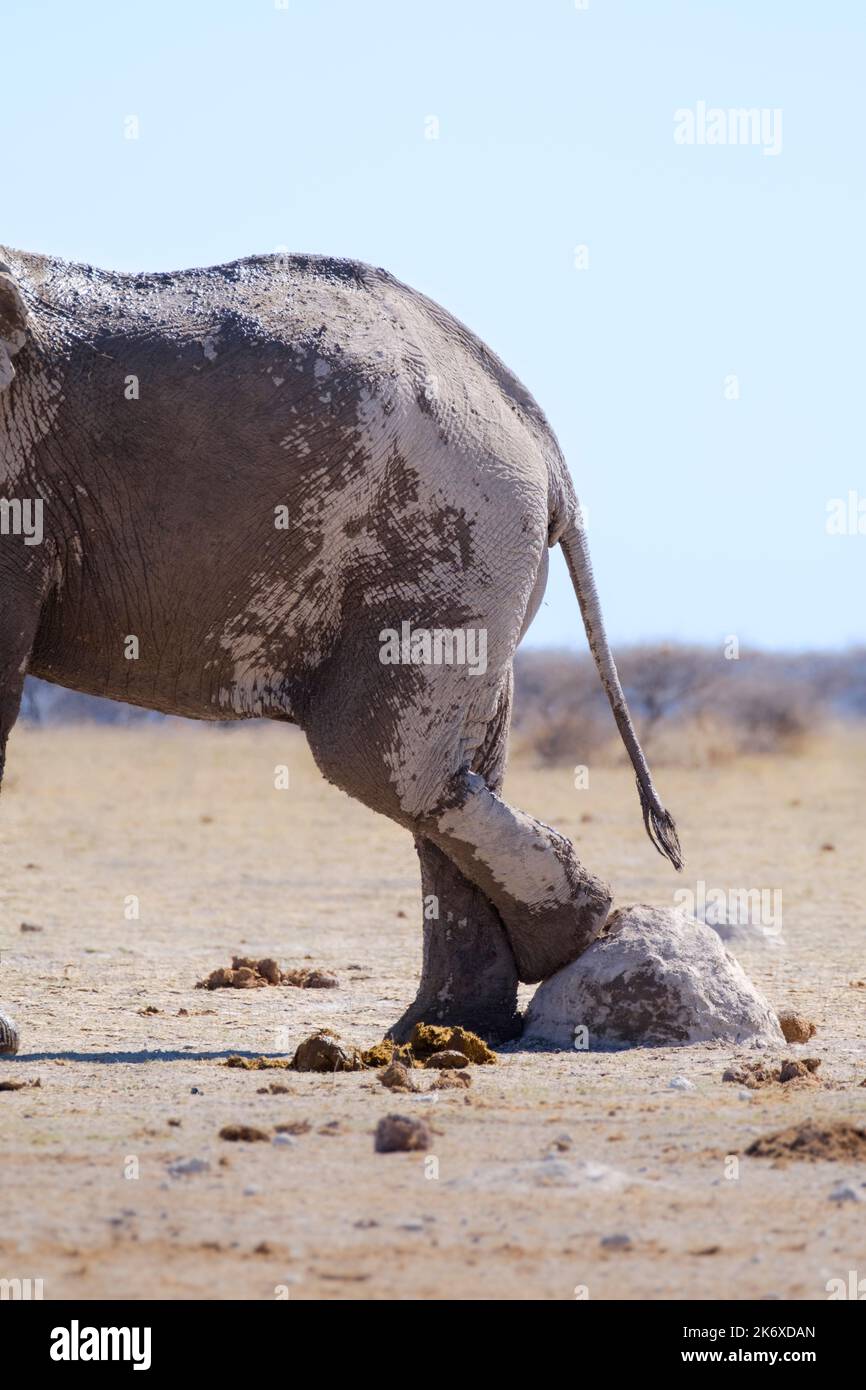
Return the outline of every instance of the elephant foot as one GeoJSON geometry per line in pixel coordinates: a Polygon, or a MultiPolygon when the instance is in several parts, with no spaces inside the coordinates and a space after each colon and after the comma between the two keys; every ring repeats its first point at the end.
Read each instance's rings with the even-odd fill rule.
{"type": "Polygon", "coordinates": [[[533,913],[516,905],[514,911],[503,912],[503,920],[516,964],[519,980],[525,983],[535,983],[546,979],[579,957],[603,931],[612,903],[612,895],[609,886],[581,868],[579,882],[575,884],[570,901],[552,906],[546,905],[533,913]]]}
{"type": "Polygon", "coordinates": [[[426,839],[416,840],[421,866],[424,904],[422,972],[416,999],[389,1031],[389,1038],[405,1043],[417,1022],[464,1027],[488,1041],[502,1042],[519,1035],[523,1024],[517,1009],[518,974],[506,931],[496,910],[477,885],[466,879],[446,855],[426,839]]]}
{"type": "Polygon", "coordinates": [[[515,990],[512,1000],[487,1001],[475,999],[462,1005],[419,995],[395,1024],[388,1031],[385,1037],[397,1043],[408,1042],[416,1023],[422,1023],[461,1027],[475,1034],[489,1044],[495,1046],[513,1040],[521,1035],[524,1020],[518,1010],[515,990]]]}

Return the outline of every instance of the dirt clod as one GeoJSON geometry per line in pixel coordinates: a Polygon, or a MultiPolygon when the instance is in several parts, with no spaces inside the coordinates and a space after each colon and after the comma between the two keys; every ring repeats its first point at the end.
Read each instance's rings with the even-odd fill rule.
{"type": "Polygon", "coordinates": [[[438,1075],[430,1088],[432,1090],[459,1089],[469,1088],[472,1084],[472,1077],[468,1070],[453,1071],[443,1070],[438,1075]]]}
{"type": "Polygon", "coordinates": [[[382,1071],[378,1078],[381,1084],[392,1091],[415,1092],[418,1088],[414,1081],[408,1068],[399,1061],[395,1059],[382,1071]]]}
{"type": "Polygon", "coordinates": [[[778,1013],[779,1022],[786,1041],[790,1043],[802,1043],[808,1041],[816,1031],[816,1025],[799,1014],[792,1010],[785,1010],[778,1013]]]}
{"type": "Polygon", "coordinates": [[[338,1035],[330,1030],[324,1029],[311,1035],[299,1044],[291,1064],[294,1070],[305,1072],[322,1072],[355,1071],[366,1069],[358,1048],[341,1042],[338,1035]]]}
{"type": "Polygon", "coordinates": [[[808,1161],[854,1161],[863,1162],[866,1158],[866,1131],[843,1121],[824,1126],[808,1121],[770,1135],[759,1137],[745,1150],[746,1155],[776,1159],[800,1159],[808,1161]]]}
{"type": "Polygon", "coordinates": [[[380,1153],[422,1151],[427,1150],[430,1146],[432,1138],[429,1128],[423,1121],[397,1114],[389,1114],[379,1121],[375,1133],[374,1145],[375,1151],[380,1153]]]}
{"type": "Polygon", "coordinates": [[[8,1080],[0,1081],[0,1092],[5,1091],[17,1091],[22,1089],[35,1088],[41,1088],[41,1078],[36,1078],[33,1080],[8,1080]]]}
{"type": "Polygon", "coordinates": [[[219,1139],[231,1142],[270,1142],[270,1136],[267,1132],[252,1126],[236,1124],[230,1124],[223,1127],[219,1132],[219,1139]]]}

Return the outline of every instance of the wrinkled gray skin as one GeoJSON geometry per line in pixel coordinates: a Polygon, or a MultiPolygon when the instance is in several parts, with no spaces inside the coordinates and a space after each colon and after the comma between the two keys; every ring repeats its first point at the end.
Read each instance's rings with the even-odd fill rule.
{"type": "Polygon", "coordinates": [[[426,902],[423,971],[418,998],[392,1031],[403,1039],[416,1019],[460,1023],[493,1038],[517,1032],[516,982],[541,980],[578,955],[603,929],[610,891],[581,866],[569,841],[500,799],[516,646],[542,599],[550,544],[563,543],[594,655],[635,768],[648,829],[657,846],[679,864],[674,825],[658,802],[630,723],[604,633],[572,485],[557,443],[539,407],[499,360],[451,315],[378,268],[314,256],[255,257],[211,269],[129,276],[0,248],[0,498],[43,499],[44,540],[28,547],[22,535],[0,535],[0,770],[26,672],[77,690],[199,719],[271,718],[300,724],[322,772],[333,784],[412,831],[418,847],[426,902]],[[464,665],[382,665],[380,633],[405,621],[417,628],[487,629],[487,669],[482,676],[464,665]],[[127,659],[129,635],[138,638],[139,658],[127,659]],[[285,530],[274,524],[280,507],[289,509],[285,530]]]}

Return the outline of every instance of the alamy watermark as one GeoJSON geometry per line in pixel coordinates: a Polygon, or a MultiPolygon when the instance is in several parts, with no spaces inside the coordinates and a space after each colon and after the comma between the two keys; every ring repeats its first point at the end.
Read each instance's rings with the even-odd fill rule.
{"type": "Polygon", "coordinates": [[[694,889],[686,888],[674,892],[674,906],[712,927],[739,926],[759,927],[767,935],[780,934],[782,929],[782,891],[778,888],[709,888],[705,881],[698,879],[694,889]]]}
{"type": "Polygon", "coordinates": [[[24,537],[24,544],[30,546],[41,544],[43,539],[43,501],[39,499],[12,499],[0,498],[0,535],[19,535],[24,537]]]}
{"type": "Polygon", "coordinates": [[[762,148],[764,156],[776,156],[782,152],[782,108],[768,108],[714,107],[699,99],[693,108],[677,108],[674,112],[674,142],[680,145],[717,146],[752,146],[762,148]]]}
{"type": "Polygon", "coordinates": [[[487,667],[487,630],[483,628],[440,628],[430,629],[415,627],[408,621],[402,621],[400,629],[385,629],[379,632],[380,649],[379,656],[381,664],[404,665],[451,665],[466,666],[470,675],[485,674],[487,667]]]}

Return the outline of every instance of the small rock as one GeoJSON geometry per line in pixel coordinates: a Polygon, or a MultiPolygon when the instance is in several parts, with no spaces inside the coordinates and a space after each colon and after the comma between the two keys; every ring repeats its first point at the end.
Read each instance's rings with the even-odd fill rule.
{"type": "Polygon", "coordinates": [[[829,1200],[839,1203],[852,1201],[855,1202],[863,1202],[863,1195],[853,1186],[846,1184],[842,1184],[835,1188],[829,1195],[829,1200]]]}
{"type": "Polygon", "coordinates": [[[379,1121],[375,1132],[374,1147],[376,1152],[380,1153],[422,1151],[429,1149],[432,1139],[429,1128],[423,1121],[397,1114],[389,1114],[379,1121]]]}
{"type": "Polygon", "coordinates": [[[696,1089],[694,1084],[689,1078],[679,1075],[672,1078],[668,1084],[668,1089],[673,1089],[686,1091],[696,1089]]]}
{"type": "Polygon", "coordinates": [[[25,922],[21,922],[20,927],[20,931],[23,933],[40,933],[45,929],[40,925],[25,922]]]}
{"type": "Polygon", "coordinates": [[[434,1053],[426,1059],[424,1064],[426,1068],[445,1070],[463,1069],[469,1065],[469,1059],[464,1053],[456,1051],[447,1050],[434,1053]]]}
{"type": "Polygon", "coordinates": [[[817,1080],[814,1075],[820,1065],[820,1059],[810,1058],[799,1060],[786,1060],[782,1063],[779,1074],[779,1083],[787,1083],[795,1079],[808,1078],[817,1080]]]}
{"type": "Polygon", "coordinates": [[[184,1177],[210,1171],[210,1161],[198,1158],[190,1158],[176,1161],[168,1165],[168,1171],[172,1177],[184,1177]]]}
{"type": "Polygon", "coordinates": [[[332,973],[321,970],[312,970],[309,973],[305,982],[305,988],[338,988],[339,984],[338,980],[332,973]]]}
{"type": "Polygon", "coordinates": [[[785,1010],[778,1013],[779,1023],[786,1041],[790,1043],[803,1043],[809,1041],[816,1031],[816,1025],[799,1014],[791,1010],[785,1010]]]}
{"type": "Polygon", "coordinates": [[[295,1145],[295,1140],[288,1133],[282,1132],[277,1132],[271,1141],[274,1146],[285,1147],[291,1147],[295,1145]]]}
{"type": "Polygon", "coordinates": [[[601,1238],[600,1244],[603,1248],[614,1249],[622,1249],[630,1247],[632,1243],[630,1236],[624,1233],[617,1233],[601,1238]]]}

